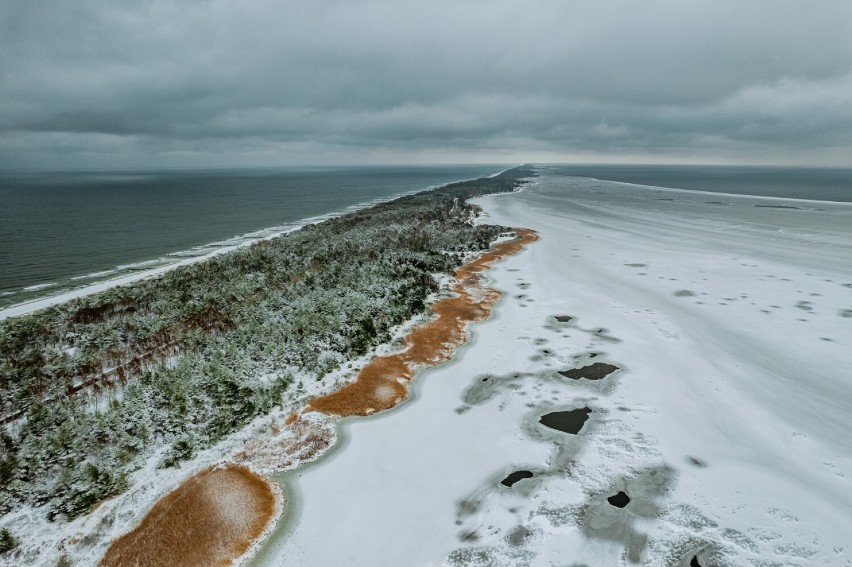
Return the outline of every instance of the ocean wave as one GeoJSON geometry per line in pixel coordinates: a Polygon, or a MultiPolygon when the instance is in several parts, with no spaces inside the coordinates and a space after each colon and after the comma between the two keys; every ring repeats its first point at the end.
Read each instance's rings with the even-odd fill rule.
{"type": "Polygon", "coordinates": [[[56,282],[49,282],[51,283],[46,283],[29,286],[22,288],[22,291],[27,292],[33,292],[57,286],[59,284],[56,282]]]}
{"type": "Polygon", "coordinates": [[[75,281],[78,280],[97,278],[103,277],[114,274],[119,270],[116,269],[111,269],[102,271],[95,272],[80,276],[71,277],[70,279],[75,281]]]}
{"type": "Polygon", "coordinates": [[[171,260],[167,258],[159,258],[155,259],[147,260],[134,263],[120,265],[116,267],[115,271],[134,270],[142,270],[159,266],[169,262],[171,260]]]}

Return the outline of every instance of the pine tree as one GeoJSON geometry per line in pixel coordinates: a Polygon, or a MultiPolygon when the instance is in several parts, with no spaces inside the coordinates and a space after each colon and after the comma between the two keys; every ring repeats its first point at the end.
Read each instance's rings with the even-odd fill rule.
{"type": "Polygon", "coordinates": [[[8,552],[15,548],[19,545],[19,541],[12,534],[7,528],[2,528],[0,531],[0,555],[8,552]]]}

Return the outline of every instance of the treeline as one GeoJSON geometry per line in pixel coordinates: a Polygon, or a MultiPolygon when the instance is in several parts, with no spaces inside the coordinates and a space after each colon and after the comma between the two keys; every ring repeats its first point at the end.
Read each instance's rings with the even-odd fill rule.
{"type": "Polygon", "coordinates": [[[48,506],[49,518],[79,516],[101,499],[126,490],[129,475],[155,447],[169,446],[161,466],[174,466],[292,396],[293,374],[322,376],[389,339],[394,327],[426,310],[427,297],[438,288],[433,274],[450,272],[461,264],[464,253],[486,249],[505,227],[473,225],[468,198],[482,194],[515,190],[533,171],[523,166],[494,177],[454,184],[399,199],[303,228],[299,231],[131,284],[0,323],[0,515],[24,503],[48,506]]]}

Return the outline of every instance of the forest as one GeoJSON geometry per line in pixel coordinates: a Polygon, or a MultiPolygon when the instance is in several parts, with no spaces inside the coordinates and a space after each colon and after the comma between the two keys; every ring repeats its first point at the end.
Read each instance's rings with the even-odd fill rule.
{"type": "Polygon", "coordinates": [[[436,277],[452,270],[511,230],[505,227],[472,224],[476,211],[466,200],[482,194],[515,191],[534,171],[525,165],[492,177],[457,183],[411,195],[305,227],[295,232],[145,279],[0,323],[0,515],[26,504],[43,508],[49,520],[74,519],[103,499],[128,489],[130,476],[159,448],[168,447],[158,466],[173,467],[293,398],[298,379],[319,378],[390,340],[395,327],[427,312],[430,296],[439,289],[436,277]]]}

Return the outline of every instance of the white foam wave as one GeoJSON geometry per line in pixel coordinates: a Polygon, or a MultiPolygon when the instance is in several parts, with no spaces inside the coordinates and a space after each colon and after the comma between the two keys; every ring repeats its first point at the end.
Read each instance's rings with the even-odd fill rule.
{"type": "Polygon", "coordinates": [[[74,280],[78,280],[98,278],[104,277],[110,275],[114,274],[118,271],[115,269],[110,269],[102,271],[95,272],[81,276],[76,276],[69,279],[74,280]]]}
{"type": "Polygon", "coordinates": [[[120,265],[116,267],[116,271],[133,270],[142,270],[158,266],[168,262],[170,260],[167,258],[159,258],[155,259],[143,261],[133,263],[120,265]]]}
{"type": "Polygon", "coordinates": [[[38,284],[22,288],[22,291],[27,292],[33,292],[38,291],[52,287],[53,287],[59,284],[55,282],[49,282],[51,283],[38,284]]]}

